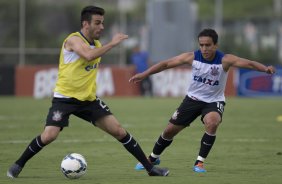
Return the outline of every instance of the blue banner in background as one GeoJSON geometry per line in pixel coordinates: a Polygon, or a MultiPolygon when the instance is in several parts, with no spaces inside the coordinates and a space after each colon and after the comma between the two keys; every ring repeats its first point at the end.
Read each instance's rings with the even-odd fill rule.
{"type": "Polygon", "coordinates": [[[274,75],[270,75],[265,73],[255,71],[246,69],[239,69],[238,76],[238,81],[237,91],[239,96],[282,96],[282,67],[276,67],[276,72],[274,75]]]}

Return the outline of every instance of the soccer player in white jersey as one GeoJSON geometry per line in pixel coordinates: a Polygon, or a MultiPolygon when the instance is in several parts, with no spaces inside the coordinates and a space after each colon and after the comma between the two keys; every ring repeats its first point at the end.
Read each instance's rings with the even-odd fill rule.
{"type": "MultiPolygon", "coordinates": [[[[218,36],[215,30],[211,29],[205,29],[200,32],[198,36],[199,50],[192,52],[187,52],[160,62],[152,66],[144,72],[134,75],[129,81],[134,83],[138,83],[145,78],[151,75],[180,65],[187,64],[192,66],[192,79],[186,95],[183,101],[171,117],[167,126],[160,136],[155,144],[152,152],[149,156],[149,160],[154,164],[157,165],[161,162],[159,158],[162,153],[172,142],[174,137],[182,130],[188,126],[200,115],[201,119],[205,127],[205,131],[200,143],[200,150],[193,167],[193,171],[198,172],[206,172],[203,166],[203,164],[209,153],[215,141],[217,128],[221,122],[225,104],[225,99],[224,92],[227,80],[228,70],[232,67],[245,68],[271,74],[275,73],[275,68],[272,66],[266,66],[258,62],[246,59],[230,54],[225,54],[218,50],[218,36]]],[[[134,169],[138,170],[143,169],[143,165],[139,162],[134,169]]]]}

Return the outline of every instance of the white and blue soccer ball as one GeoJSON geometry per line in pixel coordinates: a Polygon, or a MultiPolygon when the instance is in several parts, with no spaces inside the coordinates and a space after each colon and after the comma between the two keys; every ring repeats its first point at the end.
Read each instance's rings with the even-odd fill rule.
{"type": "Polygon", "coordinates": [[[62,172],[67,178],[72,179],[77,179],[83,176],[86,172],[87,167],[87,163],[85,159],[81,154],[76,153],[72,153],[65,156],[61,163],[61,170],[62,172]]]}

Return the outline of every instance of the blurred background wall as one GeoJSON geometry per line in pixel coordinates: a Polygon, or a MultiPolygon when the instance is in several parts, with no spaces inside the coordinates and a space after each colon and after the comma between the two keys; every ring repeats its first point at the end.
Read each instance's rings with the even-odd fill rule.
{"type": "MultiPolygon", "coordinates": [[[[254,1],[236,0],[133,0],[79,0],[0,0],[0,94],[15,94],[10,86],[16,85],[15,78],[12,74],[18,70],[14,68],[32,65],[57,65],[61,45],[64,38],[70,33],[80,30],[80,10],[87,5],[93,5],[100,6],[106,9],[104,34],[101,39],[102,44],[108,42],[114,33],[122,31],[131,37],[121,45],[113,49],[103,57],[103,66],[127,67],[131,64],[130,59],[132,48],[138,44],[142,50],[148,51],[153,63],[186,51],[197,49],[197,33],[205,27],[215,28],[219,34],[219,45],[221,50],[227,53],[231,53],[258,61],[267,65],[282,66],[282,0],[258,0],[254,1]]],[[[278,76],[276,87],[280,90],[279,86],[282,81],[278,76]]]]}

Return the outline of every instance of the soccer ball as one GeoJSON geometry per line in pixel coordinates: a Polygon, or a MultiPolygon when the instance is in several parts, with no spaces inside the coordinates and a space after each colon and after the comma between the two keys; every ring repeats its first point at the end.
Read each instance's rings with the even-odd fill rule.
{"type": "Polygon", "coordinates": [[[65,156],[61,163],[61,170],[62,172],[67,178],[72,179],[77,179],[84,175],[86,172],[87,167],[87,163],[85,159],[81,154],[76,153],[72,153],[65,156]]]}

